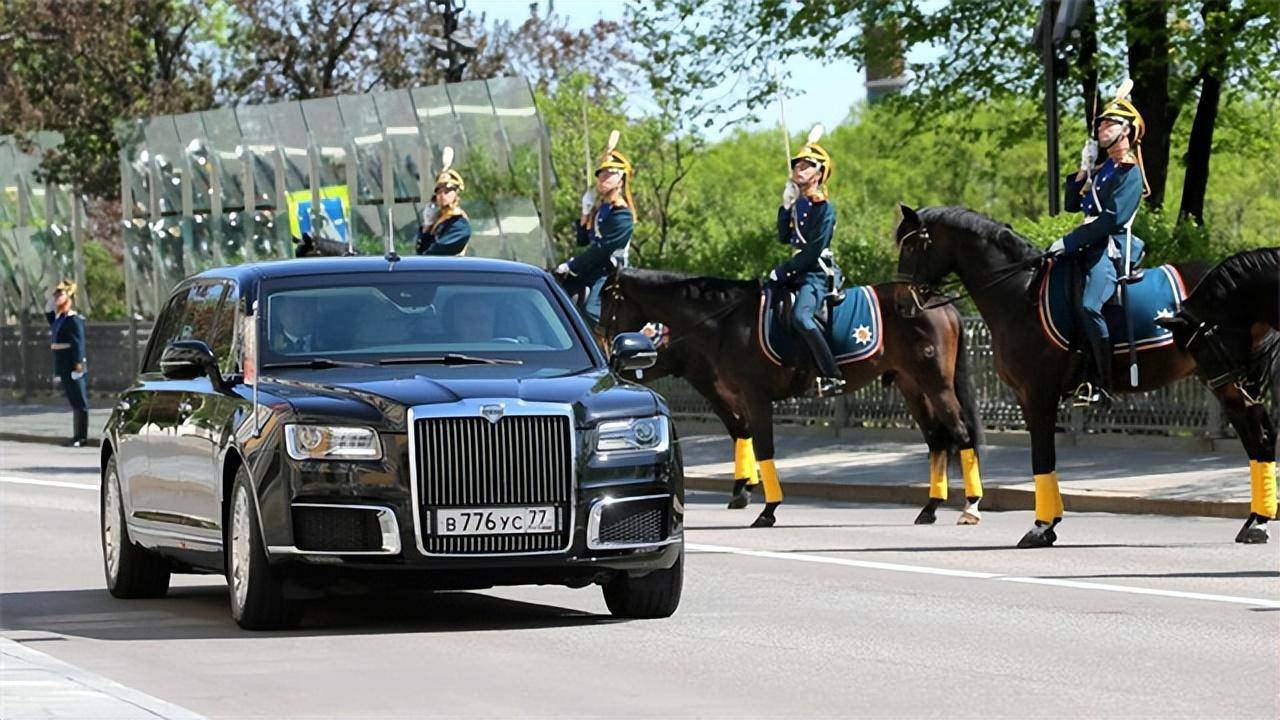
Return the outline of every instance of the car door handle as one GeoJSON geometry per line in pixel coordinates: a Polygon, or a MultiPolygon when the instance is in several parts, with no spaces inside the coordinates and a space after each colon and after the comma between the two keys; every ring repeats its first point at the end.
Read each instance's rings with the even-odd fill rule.
{"type": "Polygon", "coordinates": [[[184,400],[177,407],[180,414],[186,415],[192,413],[193,407],[190,401],[184,400]]]}

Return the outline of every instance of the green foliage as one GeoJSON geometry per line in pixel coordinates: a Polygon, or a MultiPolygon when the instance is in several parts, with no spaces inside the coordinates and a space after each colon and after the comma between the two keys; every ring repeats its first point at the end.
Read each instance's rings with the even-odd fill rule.
{"type": "Polygon", "coordinates": [[[126,291],[122,267],[110,254],[108,250],[98,243],[90,241],[84,244],[85,279],[92,305],[92,320],[120,320],[127,318],[126,291]]]}

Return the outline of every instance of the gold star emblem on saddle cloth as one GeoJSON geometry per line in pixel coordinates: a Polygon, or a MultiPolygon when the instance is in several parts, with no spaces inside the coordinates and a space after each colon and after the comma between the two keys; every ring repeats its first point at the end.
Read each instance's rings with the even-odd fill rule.
{"type": "Polygon", "coordinates": [[[855,329],[852,336],[855,341],[860,344],[870,344],[873,339],[873,335],[869,326],[861,325],[855,329]]]}

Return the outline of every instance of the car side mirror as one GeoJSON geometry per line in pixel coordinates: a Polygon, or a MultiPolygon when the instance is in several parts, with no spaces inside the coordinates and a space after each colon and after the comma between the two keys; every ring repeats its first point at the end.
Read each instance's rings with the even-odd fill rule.
{"type": "Polygon", "coordinates": [[[616,335],[612,341],[609,362],[610,368],[615,372],[644,369],[651,367],[657,362],[657,351],[649,337],[639,332],[627,332],[616,335]]]}
{"type": "Polygon", "coordinates": [[[166,379],[175,380],[189,380],[205,375],[209,376],[215,388],[220,391],[225,389],[226,383],[219,370],[215,356],[207,344],[200,340],[180,340],[169,343],[162,352],[160,363],[161,372],[166,379]]]}

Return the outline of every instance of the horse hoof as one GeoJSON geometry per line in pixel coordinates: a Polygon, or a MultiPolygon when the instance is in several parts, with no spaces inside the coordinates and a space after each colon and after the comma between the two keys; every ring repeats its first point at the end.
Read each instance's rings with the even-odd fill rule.
{"type": "Polygon", "coordinates": [[[1242,532],[1242,537],[1236,541],[1245,544],[1266,544],[1269,540],[1269,534],[1267,528],[1255,526],[1248,529],[1242,532]]]}
{"type": "Polygon", "coordinates": [[[1020,549],[1051,547],[1056,540],[1056,536],[1050,529],[1040,533],[1033,531],[1028,531],[1022,538],[1016,546],[1020,549]]]}
{"type": "Polygon", "coordinates": [[[981,519],[980,513],[976,510],[964,510],[957,521],[957,525],[976,525],[980,523],[981,519]]]}
{"type": "Polygon", "coordinates": [[[914,521],[914,524],[919,525],[928,525],[936,523],[936,513],[931,509],[927,507],[922,509],[914,521]]]}
{"type": "Polygon", "coordinates": [[[745,492],[733,494],[727,505],[727,509],[735,510],[747,508],[750,502],[749,494],[745,492]]]}
{"type": "Polygon", "coordinates": [[[773,527],[776,522],[776,516],[770,515],[762,514],[752,523],[751,528],[764,528],[773,527]]]}

